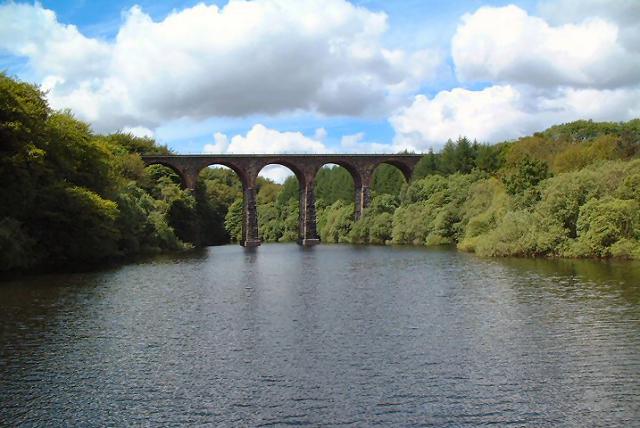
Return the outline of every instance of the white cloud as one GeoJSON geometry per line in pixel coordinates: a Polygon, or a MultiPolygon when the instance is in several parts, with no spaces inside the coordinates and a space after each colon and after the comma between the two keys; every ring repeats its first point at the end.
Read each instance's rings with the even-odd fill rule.
{"type": "Polygon", "coordinates": [[[370,141],[365,140],[365,132],[359,132],[355,134],[345,135],[341,137],[339,151],[342,153],[396,153],[405,150],[419,152],[413,145],[407,144],[404,142],[401,144],[389,144],[370,141]]]}
{"type": "Polygon", "coordinates": [[[59,23],[54,12],[43,8],[39,4],[33,5],[8,2],[0,6],[0,49],[5,50],[17,55],[28,57],[32,65],[36,70],[49,76],[56,76],[61,80],[77,79],[86,76],[98,77],[103,75],[108,66],[108,59],[113,48],[102,41],[85,37],[72,25],[64,25],[59,23]]]}
{"type": "Polygon", "coordinates": [[[294,175],[292,171],[286,167],[279,165],[267,165],[260,171],[259,176],[261,176],[272,180],[277,183],[283,183],[287,177],[294,175]]]}
{"type": "MultiPolygon", "coordinates": [[[[214,144],[208,144],[204,146],[203,153],[212,153],[241,154],[262,153],[328,153],[332,151],[322,142],[326,137],[326,130],[321,128],[316,130],[313,137],[306,136],[300,132],[283,132],[268,128],[261,124],[256,124],[244,135],[235,135],[229,139],[227,135],[220,133],[214,134],[214,144]]],[[[292,173],[288,168],[277,165],[271,165],[263,169],[259,174],[280,183],[292,173]]]]}
{"type": "Polygon", "coordinates": [[[471,91],[459,88],[448,91],[441,91],[431,99],[423,95],[418,95],[410,106],[402,109],[389,119],[396,132],[396,143],[411,144],[421,149],[441,146],[449,139],[463,135],[485,141],[496,141],[519,133],[517,128],[525,125],[527,115],[516,107],[521,101],[521,94],[513,87],[508,85],[490,87],[480,91],[471,91]]]}
{"type": "Polygon", "coordinates": [[[605,18],[621,24],[624,27],[633,26],[637,27],[640,22],[640,3],[636,0],[543,0],[538,2],[538,8],[541,17],[550,22],[556,24],[563,24],[569,22],[578,23],[588,18],[597,16],[605,18]]]}
{"type": "Polygon", "coordinates": [[[137,127],[124,127],[121,132],[128,133],[129,133],[137,137],[146,137],[153,138],[154,136],[154,132],[148,128],[140,126],[135,126],[137,127]]]}
{"type": "Polygon", "coordinates": [[[359,133],[348,135],[343,136],[341,139],[341,145],[344,146],[351,146],[359,143],[363,140],[365,135],[363,132],[359,132],[359,133]]]}
{"type": "Polygon", "coordinates": [[[573,23],[578,24],[585,20],[595,17],[599,17],[615,23],[619,28],[618,39],[619,43],[630,52],[640,53],[640,2],[636,0],[551,0],[540,1],[538,7],[541,16],[550,23],[557,24],[573,23]]]}
{"type": "Polygon", "coordinates": [[[465,136],[483,142],[495,142],[523,136],[556,124],[581,119],[607,120],[612,121],[627,120],[640,116],[640,89],[616,89],[612,90],[561,88],[549,91],[536,89],[529,86],[495,85],[476,91],[458,88],[448,91],[441,91],[431,99],[423,95],[416,96],[412,104],[400,110],[389,119],[396,132],[395,144],[412,145],[419,149],[439,148],[449,139],[465,136]]]}
{"type": "Polygon", "coordinates": [[[387,17],[342,0],[233,0],[223,7],[201,4],[172,13],[161,21],[155,22],[136,5],[127,12],[114,41],[104,41],[85,37],[74,26],[60,24],[54,13],[38,5],[7,3],[0,6],[0,49],[28,58],[30,67],[48,85],[50,102],[56,107],[71,107],[81,118],[92,121],[98,131],[118,129],[127,126],[153,127],[168,120],[184,117],[199,119],[214,116],[244,116],[252,114],[274,114],[301,110],[330,115],[353,115],[380,114],[438,70],[442,61],[438,54],[385,49],[380,40],[387,29],[387,17]]]}
{"type": "Polygon", "coordinates": [[[318,141],[324,141],[327,135],[327,132],[325,128],[317,128],[315,131],[314,135],[314,139],[318,141]]]}
{"type": "Polygon", "coordinates": [[[540,4],[541,17],[532,16],[518,6],[484,7],[463,16],[452,41],[452,56],[457,77],[464,82],[491,82],[486,88],[478,90],[456,88],[440,91],[433,96],[417,95],[409,106],[400,109],[389,119],[396,132],[394,143],[412,145],[420,149],[439,148],[449,139],[465,136],[485,142],[494,142],[520,137],[556,124],[581,119],[614,121],[627,120],[640,116],[640,43],[631,43],[640,33],[640,1],[605,2],[601,0],[559,0],[540,4]]]}
{"type": "MultiPolygon", "coordinates": [[[[452,54],[458,78],[462,81],[490,81],[494,82],[528,84],[539,87],[552,87],[561,85],[578,87],[615,88],[640,83],[640,55],[637,45],[629,46],[620,37],[620,25],[610,19],[587,15],[578,23],[570,23],[553,26],[542,18],[528,15],[526,11],[514,5],[503,7],[482,7],[472,14],[464,15],[452,41],[452,54]]],[[[638,20],[631,24],[625,24],[638,28],[638,20]]]]}
{"type": "Polygon", "coordinates": [[[225,153],[229,145],[228,137],[224,133],[216,132],[213,137],[214,137],[214,144],[206,144],[204,147],[203,152],[209,154],[221,154],[225,153]]]}
{"type": "Polygon", "coordinates": [[[230,143],[227,147],[226,152],[239,154],[256,153],[329,153],[330,151],[322,142],[311,137],[306,136],[300,132],[283,132],[268,128],[261,124],[256,124],[247,132],[246,136],[236,135],[231,138],[230,143]]]}

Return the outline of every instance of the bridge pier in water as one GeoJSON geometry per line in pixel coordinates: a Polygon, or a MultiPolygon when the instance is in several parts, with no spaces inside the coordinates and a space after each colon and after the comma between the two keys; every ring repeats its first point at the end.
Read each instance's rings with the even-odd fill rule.
{"type": "Polygon", "coordinates": [[[244,186],[243,209],[244,214],[243,217],[243,226],[242,239],[240,244],[245,247],[258,247],[261,243],[259,238],[258,229],[257,196],[258,195],[254,184],[250,187],[244,186]]]}
{"type": "Polygon", "coordinates": [[[320,240],[316,230],[315,190],[315,177],[306,176],[301,183],[299,179],[299,232],[298,243],[304,246],[311,246],[319,244],[320,240]]]}
{"type": "Polygon", "coordinates": [[[283,155],[256,155],[169,155],[155,156],[151,155],[142,157],[146,165],[160,164],[168,167],[180,174],[184,188],[195,190],[199,173],[202,169],[215,164],[223,165],[234,170],[241,180],[243,188],[243,209],[242,238],[239,243],[246,247],[257,247],[262,243],[259,239],[256,184],[258,173],[267,165],[278,164],[290,168],[297,177],[299,185],[299,212],[298,243],[305,246],[313,246],[320,242],[316,227],[315,190],[315,177],[319,169],[326,164],[337,164],[347,169],[353,177],[355,190],[354,200],[355,204],[354,220],[360,219],[371,202],[371,189],[373,172],[378,164],[385,163],[398,167],[409,183],[414,168],[422,156],[414,154],[397,154],[375,155],[356,154],[344,155],[305,155],[301,154],[283,155]]]}

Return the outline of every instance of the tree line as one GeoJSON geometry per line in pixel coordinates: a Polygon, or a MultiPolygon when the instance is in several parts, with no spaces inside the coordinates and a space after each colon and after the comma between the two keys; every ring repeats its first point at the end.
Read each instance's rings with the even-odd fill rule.
{"type": "MultiPolygon", "coordinates": [[[[349,172],[339,166],[321,168],[316,178],[317,216],[318,230],[322,241],[367,244],[456,245],[459,249],[487,256],[535,256],[640,258],[638,205],[640,198],[640,119],[622,123],[571,122],[518,140],[491,145],[481,144],[463,137],[447,142],[441,151],[427,153],[417,166],[410,184],[395,167],[382,164],[374,174],[371,204],[360,220],[354,221],[354,184],[349,172]]],[[[150,253],[232,242],[240,238],[242,219],[242,187],[234,172],[224,168],[207,168],[201,172],[195,191],[182,190],[177,174],[163,166],[144,167],[141,154],[171,154],[170,150],[151,139],[121,133],[98,135],[69,111],[53,111],[48,105],[44,94],[38,87],[0,74],[0,239],[0,271],[63,268],[150,253]]],[[[297,240],[298,214],[298,183],[293,175],[280,184],[261,177],[258,181],[258,210],[260,238],[265,242],[297,240]]]]}
{"type": "Polygon", "coordinates": [[[431,245],[451,244],[461,250],[474,252],[482,256],[567,257],[640,259],[640,118],[622,123],[601,123],[581,121],[555,126],[534,135],[490,146],[471,142],[463,137],[454,142],[449,141],[440,153],[429,153],[422,159],[410,184],[403,185],[399,192],[375,192],[371,206],[359,221],[352,221],[350,201],[338,201],[319,213],[319,230],[323,242],[431,245]]]}

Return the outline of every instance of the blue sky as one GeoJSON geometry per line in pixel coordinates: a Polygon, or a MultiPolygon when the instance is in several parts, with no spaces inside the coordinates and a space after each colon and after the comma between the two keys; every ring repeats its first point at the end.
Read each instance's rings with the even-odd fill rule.
{"type": "Polygon", "coordinates": [[[224,152],[362,152],[439,149],[448,139],[464,135],[487,143],[516,138],[557,123],[580,119],[625,121],[640,115],[640,2],[633,0],[477,1],[383,0],[240,0],[207,2],[185,1],[44,1],[39,2],[0,2],[0,67],[11,75],[43,85],[54,108],[71,108],[79,118],[89,121],[97,132],[125,131],[152,136],[181,153],[224,152]]]}

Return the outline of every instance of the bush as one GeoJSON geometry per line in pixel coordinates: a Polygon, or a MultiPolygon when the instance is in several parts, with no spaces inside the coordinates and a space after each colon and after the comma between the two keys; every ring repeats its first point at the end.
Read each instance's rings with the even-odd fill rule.
{"type": "Polygon", "coordinates": [[[338,200],[321,212],[319,226],[319,234],[322,241],[328,243],[346,243],[350,242],[349,235],[354,223],[354,204],[348,204],[340,200],[338,200]]]}
{"type": "Polygon", "coordinates": [[[118,254],[118,243],[121,236],[116,224],[119,213],[116,203],[102,198],[97,194],[87,189],[75,186],[71,187],[56,186],[50,190],[32,223],[32,232],[46,253],[47,257],[46,264],[57,265],[78,262],[95,262],[118,254]]]}
{"type": "MultiPolygon", "coordinates": [[[[604,257],[612,255],[610,247],[622,239],[628,240],[636,238],[636,231],[640,223],[640,219],[638,211],[638,202],[631,200],[622,200],[609,197],[601,199],[591,199],[581,208],[577,223],[579,247],[584,251],[578,256],[591,256],[604,257]]],[[[628,248],[628,244],[623,243],[616,247],[616,252],[619,253],[628,248]]]]}
{"type": "Polygon", "coordinates": [[[18,269],[22,269],[30,267],[38,262],[34,253],[34,247],[35,241],[29,237],[27,233],[22,227],[21,223],[12,218],[6,217],[0,220],[0,248],[3,248],[0,252],[0,271],[18,269]]]}

